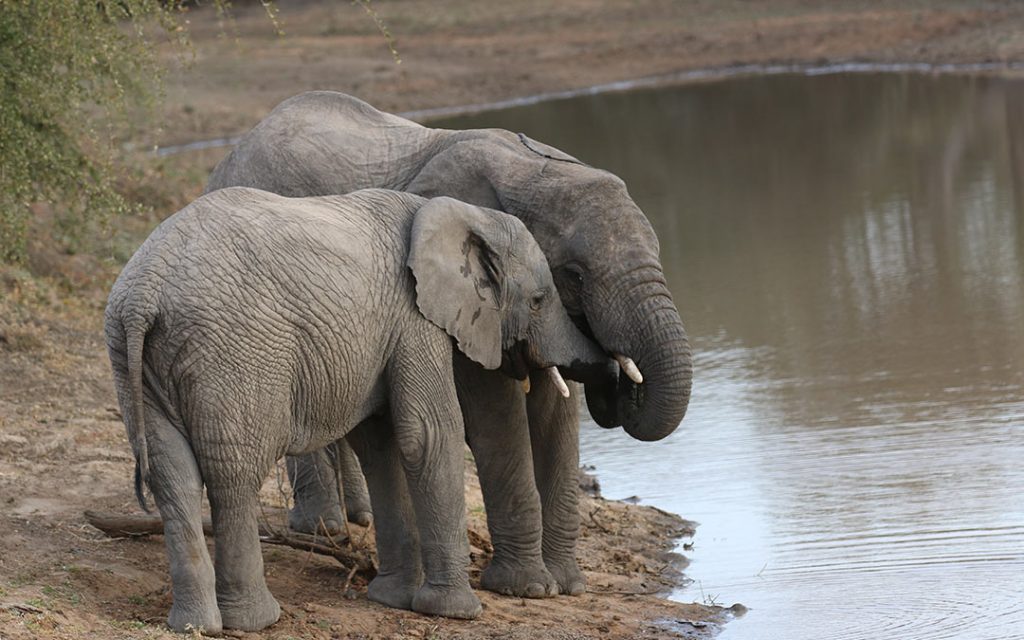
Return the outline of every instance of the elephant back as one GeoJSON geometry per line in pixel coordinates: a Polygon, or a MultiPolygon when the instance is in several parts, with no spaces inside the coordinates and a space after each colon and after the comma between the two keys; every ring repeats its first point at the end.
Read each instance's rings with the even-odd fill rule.
{"type": "Polygon", "coordinates": [[[283,102],[241,139],[236,147],[213,171],[205,192],[233,186],[252,187],[291,197],[343,194],[366,188],[401,189],[410,182],[435,151],[436,142],[448,132],[427,128],[398,116],[384,113],[356,98],[339,92],[315,91],[300,94],[283,102]]]}

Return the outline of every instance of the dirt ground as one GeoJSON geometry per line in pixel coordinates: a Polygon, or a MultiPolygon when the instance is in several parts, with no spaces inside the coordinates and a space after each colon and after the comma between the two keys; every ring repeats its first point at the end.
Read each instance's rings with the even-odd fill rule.
{"type": "MultiPolygon", "coordinates": [[[[260,5],[239,5],[232,20],[219,25],[210,9],[193,10],[188,16],[194,54],[163,45],[159,52],[172,68],[166,80],[166,98],[156,115],[140,119],[132,140],[139,149],[242,133],[280,100],[307,89],[334,89],[353,93],[384,109],[401,111],[486,102],[701,68],[725,68],[744,64],[841,62],[845,61],[1015,64],[1024,61],[1024,4],[1010,0],[935,0],[820,2],[801,0],[589,0],[497,2],[380,0],[372,3],[395,37],[401,64],[395,64],[381,35],[360,7],[346,2],[278,2],[284,37],[278,37],[260,5]]],[[[133,197],[152,206],[152,214],[121,219],[98,255],[56,253],[41,234],[33,240],[28,269],[0,268],[0,638],[173,638],[163,625],[171,600],[161,537],[110,540],[84,522],[85,508],[132,514],[138,510],[132,494],[132,461],[117,412],[101,331],[104,293],[123,262],[157,221],[197,195],[223,148],[161,158],[143,157],[139,174],[125,186],[133,197]]],[[[386,609],[365,600],[365,574],[350,574],[333,559],[283,547],[264,547],[269,585],[282,604],[282,621],[252,638],[563,638],[708,637],[732,615],[720,607],[672,603],[656,596],[683,579],[684,559],[671,554],[679,538],[693,535],[693,524],[651,508],[585,497],[581,504],[583,527],[578,556],[591,581],[584,597],[523,600],[478,592],[486,607],[479,621],[459,622],[386,609]]],[[[471,471],[467,472],[467,505],[474,550],[471,577],[476,582],[489,550],[479,490],[471,471]]],[[[266,504],[279,506],[283,497],[275,477],[263,492],[266,504]]],[[[353,544],[364,549],[373,537],[353,528],[353,544]]]]}

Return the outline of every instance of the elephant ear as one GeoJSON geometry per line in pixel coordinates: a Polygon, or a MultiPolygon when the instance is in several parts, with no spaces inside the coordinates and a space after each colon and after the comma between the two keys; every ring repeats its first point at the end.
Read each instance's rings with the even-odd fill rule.
{"type": "Polygon", "coordinates": [[[413,222],[408,263],[416,279],[416,302],[421,313],[430,321],[443,329],[457,341],[458,347],[466,356],[488,369],[498,369],[502,359],[502,327],[499,301],[502,297],[504,262],[511,234],[499,218],[504,214],[479,208],[447,197],[430,199],[416,212],[413,222]]]}

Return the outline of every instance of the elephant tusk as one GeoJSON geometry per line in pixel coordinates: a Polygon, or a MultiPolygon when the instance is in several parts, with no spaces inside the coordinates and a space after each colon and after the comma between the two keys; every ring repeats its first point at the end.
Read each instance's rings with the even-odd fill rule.
{"type": "Polygon", "coordinates": [[[643,383],[643,377],[636,365],[632,359],[622,354],[614,354],[614,358],[618,363],[629,379],[638,385],[643,383]]]}
{"type": "Polygon", "coordinates": [[[531,381],[529,375],[521,381],[522,388],[525,394],[529,394],[531,389],[531,381]]]}
{"type": "Polygon", "coordinates": [[[564,398],[570,398],[570,392],[568,387],[561,375],[556,366],[553,366],[546,369],[553,383],[564,398]]]}

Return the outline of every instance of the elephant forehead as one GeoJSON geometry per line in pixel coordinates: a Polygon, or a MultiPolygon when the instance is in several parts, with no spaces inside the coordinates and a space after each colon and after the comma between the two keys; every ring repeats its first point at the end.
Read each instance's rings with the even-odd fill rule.
{"type": "Polygon", "coordinates": [[[517,137],[520,142],[526,149],[540,157],[546,158],[552,160],[572,163],[584,166],[589,166],[573,156],[547,144],[537,141],[529,137],[522,133],[518,133],[517,137]]]}
{"type": "Polygon", "coordinates": [[[550,269],[546,256],[541,248],[531,235],[524,233],[524,240],[514,248],[512,258],[515,264],[519,264],[523,273],[516,275],[525,288],[544,286],[551,281],[550,269]]]}

